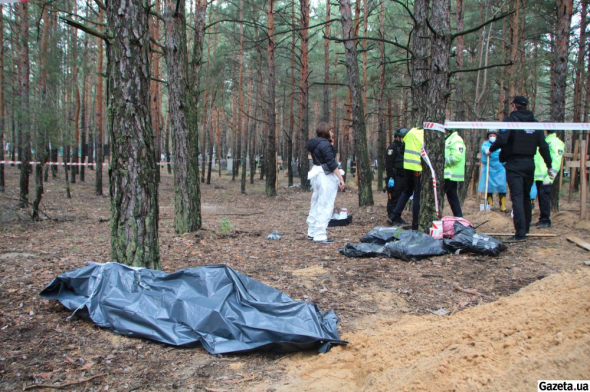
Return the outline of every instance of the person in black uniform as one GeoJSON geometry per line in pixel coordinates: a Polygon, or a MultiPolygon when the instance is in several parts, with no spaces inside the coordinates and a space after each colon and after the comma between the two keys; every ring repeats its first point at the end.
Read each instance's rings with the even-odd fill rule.
{"type": "Polygon", "coordinates": [[[385,157],[386,181],[386,187],[388,196],[387,209],[388,222],[392,224],[394,218],[393,211],[400,196],[403,190],[404,180],[403,155],[404,155],[403,138],[407,133],[409,129],[402,127],[397,130],[394,134],[394,141],[388,146],[385,157]]]}
{"type": "MultiPolygon", "coordinates": [[[[493,152],[501,148],[500,161],[505,162],[506,176],[512,202],[514,218],[515,235],[504,242],[519,242],[525,240],[530,228],[532,216],[531,202],[529,197],[531,188],[534,181],[534,156],[538,148],[541,155],[548,167],[551,167],[552,158],[542,130],[516,130],[504,129],[499,132],[496,140],[487,151],[488,156],[493,152]]],[[[510,115],[504,118],[503,122],[537,122],[532,112],[527,110],[528,104],[527,98],[523,96],[515,96],[512,102],[513,110],[510,115]]],[[[554,178],[556,174],[553,170],[549,175],[554,178]]]]}

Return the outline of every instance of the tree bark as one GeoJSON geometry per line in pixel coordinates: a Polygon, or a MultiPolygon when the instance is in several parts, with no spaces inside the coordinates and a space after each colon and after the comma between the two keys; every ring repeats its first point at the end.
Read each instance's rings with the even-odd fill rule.
{"type": "Polygon", "coordinates": [[[111,258],[125,264],[153,269],[160,269],[160,259],[158,239],[158,177],[150,112],[149,86],[150,80],[149,51],[149,27],[148,23],[149,7],[147,2],[128,2],[120,0],[110,0],[107,4],[107,35],[111,43],[107,46],[107,59],[109,122],[112,157],[110,168],[111,224],[111,258]]]}
{"type": "Polygon", "coordinates": [[[307,143],[309,136],[309,110],[308,106],[309,102],[309,84],[308,80],[309,74],[309,30],[308,32],[310,13],[310,9],[309,0],[300,0],[301,20],[301,29],[300,33],[301,43],[301,62],[300,97],[300,138],[299,153],[300,167],[299,171],[301,183],[301,189],[305,191],[310,191],[310,183],[307,177],[309,169],[309,164],[307,147],[307,143]]]}
{"type": "MultiPolygon", "coordinates": [[[[383,181],[385,165],[385,154],[387,147],[385,122],[384,113],[385,109],[384,107],[385,71],[386,66],[385,63],[385,46],[384,42],[379,42],[380,60],[381,63],[379,68],[380,72],[379,77],[378,108],[378,151],[377,155],[378,163],[377,186],[377,190],[380,191],[383,189],[383,181]]],[[[384,2],[381,3],[380,22],[380,34],[381,38],[385,38],[384,29],[385,13],[384,2]]]]}
{"type": "Polygon", "coordinates": [[[265,188],[267,196],[272,197],[277,195],[277,190],[276,186],[277,176],[276,170],[277,166],[276,155],[276,118],[275,95],[275,52],[274,29],[274,0],[268,0],[268,49],[267,53],[268,63],[268,74],[267,78],[268,88],[268,135],[266,153],[265,152],[266,165],[268,169],[265,184],[265,188]]]}
{"type": "MultiPolygon", "coordinates": [[[[325,83],[323,87],[323,103],[322,122],[330,122],[329,95],[329,84],[330,80],[329,69],[329,39],[325,38],[324,41],[324,81],[325,83]]],[[[326,0],[326,15],[325,36],[328,37],[330,36],[330,25],[329,21],[331,17],[331,4],[330,0],[326,0]]]]}
{"type": "Polygon", "coordinates": [[[36,123],[35,152],[35,159],[38,163],[35,167],[35,176],[36,188],[35,197],[32,204],[32,219],[37,221],[40,220],[39,212],[39,208],[44,190],[43,187],[43,164],[48,160],[48,149],[47,140],[48,128],[52,128],[57,125],[57,121],[51,124],[50,120],[55,112],[50,106],[48,99],[48,85],[47,81],[48,77],[49,37],[52,27],[52,18],[49,17],[49,12],[47,7],[43,7],[42,15],[43,23],[42,35],[39,45],[39,99],[41,112],[45,114],[46,121],[36,123]]]}
{"type": "MultiPolygon", "coordinates": [[[[4,152],[5,148],[4,147],[5,117],[5,109],[4,86],[4,31],[3,18],[0,18],[0,44],[0,67],[0,160],[5,160],[4,152]]],[[[5,165],[0,165],[0,192],[5,192],[5,165]]],[[[0,15],[3,15],[3,7],[4,6],[0,5],[0,15]]]]}
{"type": "MultiPolygon", "coordinates": [[[[564,122],[565,118],[566,85],[568,60],[569,42],[569,37],[571,29],[571,23],[573,8],[573,0],[558,0],[557,5],[557,14],[555,30],[555,55],[553,63],[552,72],[553,87],[551,91],[551,121],[556,122],[564,122]]],[[[551,194],[551,209],[555,212],[559,211],[559,205],[560,183],[559,178],[561,175],[561,170],[552,185],[551,194]]],[[[564,138],[564,131],[559,131],[558,136],[563,140],[564,138]]]]}
{"type": "Polygon", "coordinates": [[[351,40],[353,36],[354,32],[350,2],[349,0],[339,0],[340,10],[342,18],[343,35],[346,59],[346,64],[348,79],[348,84],[351,96],[352,112],[352,125],[355,143],[355,151],[357,167],[359,206],[370,206],[374,204],[372,192],[372,183],[367,142],[365,118],[362,99],[362,88],[359,75],[355,41],[351,40]]]}
{"type": "Polygon", "coordinates": [[[19,58],[20,62],[19,67],[19,90],[21,101],[21,109],[19,133],[22,132],[22,137],[20,145],[21,150],[20,159],[22,162],[20,166],[20,182],[19,207],[24,208],[28,206],[29,190],[29,179],[31,155],[31,144],[29,102],[30,69],[29,52],[29,45],[28,4],[24,2],[13,6],[19,10],[20,18],[20,53],[19,58]]]}
{"type": "MultiPolygon", "coordinates": [[[[582,93],[584,86],[585,66],[586,42],[588,34],[586,31],[588,14],[588,1],[582,1],[580,28],[580,34],[576,68],[575,71],[574,98],[573,96],[573,122],[580,122],[582,117],[582,111],[583,107],[582,102],[582,93]]],[[[587,95],[586,100],[588,101],[589,97],[587,95]]]]}
{"type": "Polygon", "coordinates": [[[168,84],[170,129],[172,133],[172,144],[174,159],[175,217],[174,222],[175,232],[181,234],[198,230],[201,226],[199,177],[198,158],[195,153],[198,149],[196,132],[190,132],[187,116],[189,95],[188,86],[188,55],[186,37],[186,19],[184,2],[178,2],[174,0],[166,0],[164,18],[166,33],[165,47],[164,51],[168,73],[168,84]]]}
{"type": "MultiPolygon", "coordinates": [[[[104,44],[102,38],[97,38],[97,82],[95,88],[96,93],[95,102],[96,150],[96,163],[95,186],[95,194],[99,196],[103,196],[103,163],[104,159],[103,155],[104,151],[104,141],[103,108],[104,98],[103,93],[104,89],[103,84],[103,68],[104,44]]],[[[103,10],[99,7],[98,16],[98,22],[102,24],[103,16],[103,10]]]]}

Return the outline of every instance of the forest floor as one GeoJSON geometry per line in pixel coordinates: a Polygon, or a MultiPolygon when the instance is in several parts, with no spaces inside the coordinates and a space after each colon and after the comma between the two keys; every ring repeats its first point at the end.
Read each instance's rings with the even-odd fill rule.
{"type": "MultiPolygon", "coordinates": [[[[173,178],[163,168],[160,188],[160,250],[163,270],[169,272],[202,265],[223,264],[281,290],[295,299],[316,302],[323,312],[333,308],[341,319],[339,332],[350,345],[336,347],[326,354],[307,352],[283,355],[260,353],[214,356],[201,349],[181,349],[145,340],[128,338],[97,327],[91,322],[74,316],[57,301],[43,299],[37,294],[57,276],[92,261],[109,262],[109,198],[94,195],[94,172],[86,169],[86,182],[72,184],[72,199],[66,198],[62,167],[58,179],[49,180],[41,208],[48,219],[32,223],[27,210],[17,210],[18,170],[7,166],[7,190],[0,198],[0,390],[137,391],[287,391],[518,390],[535,390],[539,379],[590,379],[590,269],[582,262],[590,259],[590,253],[565,240],[569,235],[590,239],[590,222],[578,220],[578,205],[562,202],[561,211],[553,216],[553,229],[532,229],[533,233],[555,233],[557,237],[539,237],[511,246],[497,258],[464,254],[443,256],[410,263],[394,259],[343,257],[337,250],[348,242],[355,242],[373,227],[386,225],[386,194],[374,191],[375,206],[360,208],[354,186],[337,196],[336,207],[347,207],[354,220],[350,226],[328,229],[335,244],[312,244],[306,238],[306,223],[310,194],[287,186],[287,177],[281,172],[278,197],[268,199],[264,194],[264,183],[258,179],[241,195],[239,180],[232,182],[230,176],[214,174],[211,185],[202,184],[203,231],[177,236],[173,228],[173,178]],[[273,242],[265,237],[277,229],[283,238],[273,242]],[[227,235],[222,230],[228,224],[233,227],[227,235]]],[[[479,211],[475,199],[464,203],[465,217],[486,233],[513,231],[509,214],[479,211]]]]}

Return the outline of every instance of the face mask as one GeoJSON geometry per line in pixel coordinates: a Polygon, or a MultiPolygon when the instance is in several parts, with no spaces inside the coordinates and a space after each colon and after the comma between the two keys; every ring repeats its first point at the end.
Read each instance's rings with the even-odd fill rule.
{"type": "Polygon", "coordinates": [[[489,138],[490,143],[494,143],[496,141],[496,137],[493,136],[489,138]]]}

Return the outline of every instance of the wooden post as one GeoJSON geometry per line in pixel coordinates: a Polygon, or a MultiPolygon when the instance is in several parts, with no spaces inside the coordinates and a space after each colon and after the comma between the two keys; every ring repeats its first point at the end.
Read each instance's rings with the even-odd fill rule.
{"type": "Polygon", "coordinates": [[[586,143],[580,143],[580,219],[584,220],[587,219],[586,213],[587,193],[586,175],[587,171],[586,164],[586,143]]]}
{"type": "MultiPolygon", "coordinates": [[[[575,183],[576,169],[577,168],[573,167],[570,172],[570,184],[568,196],[568,202],[571,202],[572,200],[573,193],[575,189],[575,183]]],[[[579,145],[579,141],[575,140],[572,157],[572,161],[575,161],[577,158],[579,145]]]]}

